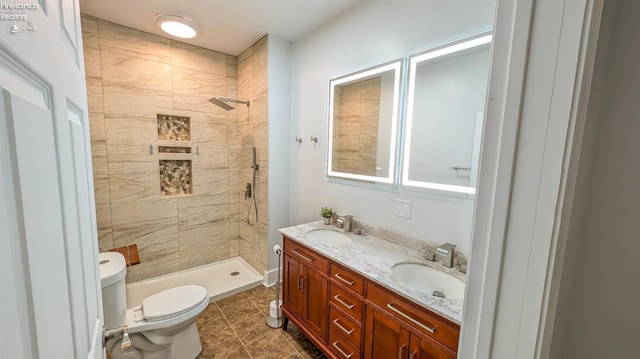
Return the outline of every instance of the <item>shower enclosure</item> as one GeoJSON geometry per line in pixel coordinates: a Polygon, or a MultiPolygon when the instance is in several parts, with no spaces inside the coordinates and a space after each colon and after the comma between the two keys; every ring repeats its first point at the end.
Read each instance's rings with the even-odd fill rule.
{"type": "Polygon", "coordinates": [[[98,233],[102,251],[137,243],[140,253],[140,264],[128,268],[127,283],[139,281],[240,256],[261,274],[267,269],[267,185],[267,151],[268,95],[266,89],[267,37],[238,56],[224,54],[152,35],[89,16],[82,16],[88,94],[98,233]],[[159,137],[158,115],[167,115],[179,118],[176,137],[159,137]],[[114,38],[121,39],[110,49],[98,46],[114,38]],[[244,199],[245,183],[251,183],[251,198],[244,199]],[[248,211],[252,225],[246,221],[248,211]]]}

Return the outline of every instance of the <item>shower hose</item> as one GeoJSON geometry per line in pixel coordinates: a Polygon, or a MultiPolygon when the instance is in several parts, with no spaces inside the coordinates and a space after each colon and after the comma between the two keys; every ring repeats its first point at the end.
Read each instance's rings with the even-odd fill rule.
{"type": "Polygon", "coordinates": [[[258,221],[258,212],[256,198],[256,174],[258,170],[258,165],[257,167],[255,156],[255,147],[254,149],[254,164],[252,165],[253,173],[252,185],[253,193],[249,199],[250,201],[248,210],[247,215],[247,223],[251,226],[255,226],[258,221]],[[250,218],[252,207],[253,207],[255,214],[255,220],[253,223],[250,218]]]}

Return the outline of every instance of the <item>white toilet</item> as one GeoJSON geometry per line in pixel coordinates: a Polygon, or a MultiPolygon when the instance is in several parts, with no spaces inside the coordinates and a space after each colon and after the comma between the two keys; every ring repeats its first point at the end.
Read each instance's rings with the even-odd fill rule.
{"type": "Polygon", "coordinates": [[[142,305],[127,310],[125,281],[126,265],[123,254],[116,252],[105,252],[100,254],[100,270],[105,328],[109,330],[127,326],[132,347],[124,352],[121,348],[122,336],[108,340],[106,347],[113,359],[127,358],[142,359],[192,359],[197,357],[201,351],[202,347],[195,322],[209,304],[209,298],[206,290],[202,287],[194,285],[176,287],[152,295],[143,300],[142,305]]]}

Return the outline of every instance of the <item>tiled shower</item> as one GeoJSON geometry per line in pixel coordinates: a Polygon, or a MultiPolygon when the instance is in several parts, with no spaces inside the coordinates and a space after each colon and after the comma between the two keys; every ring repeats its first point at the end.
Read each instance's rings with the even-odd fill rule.
{"type": "MultiPolygon", "coordinates": [[[[268,141],[267,36],[237,57],[190,45],[83,15],[82,22],[91,137],[99,244],[102,251],[137,243],[142,263],[128,268],[127,282],[133,282],[237,256],[241,256],[261,274],[267,267],[267,167],[268,141]],[[260,167],[254,191],[257,195],[258,221],[254,227],[246,223],[249,201],[244,199],[244,187],[252,178],[252,147],[256,148],[260,167]],[[228,97],[251,101],[250,107],[238,105],[235,110],[225,111],[207,102],[210,97],[228,97]]],[[[251,212],[252,224],[256,215],[251,212]]]]}

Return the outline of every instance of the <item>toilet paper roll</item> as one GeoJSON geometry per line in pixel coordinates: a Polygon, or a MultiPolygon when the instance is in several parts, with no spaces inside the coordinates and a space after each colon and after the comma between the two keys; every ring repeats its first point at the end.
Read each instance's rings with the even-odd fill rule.
{"type": "Polygon", "coordinates": [[[282,312],[280,308],[281,303],[282,305],[282,300],[279,300],[279,304],[280,305],[276,306],[276,301],[274,300],[270,302],[270,317],[275,318],[279,318],[282,316],[282,312]]]}
{"type": "Polygon", "coordinates": [[[273,246],[273,250],[276,255],[280,255],[282,253],[282,249],[281,249],[280,245],[276,244],[273,246]]]}

